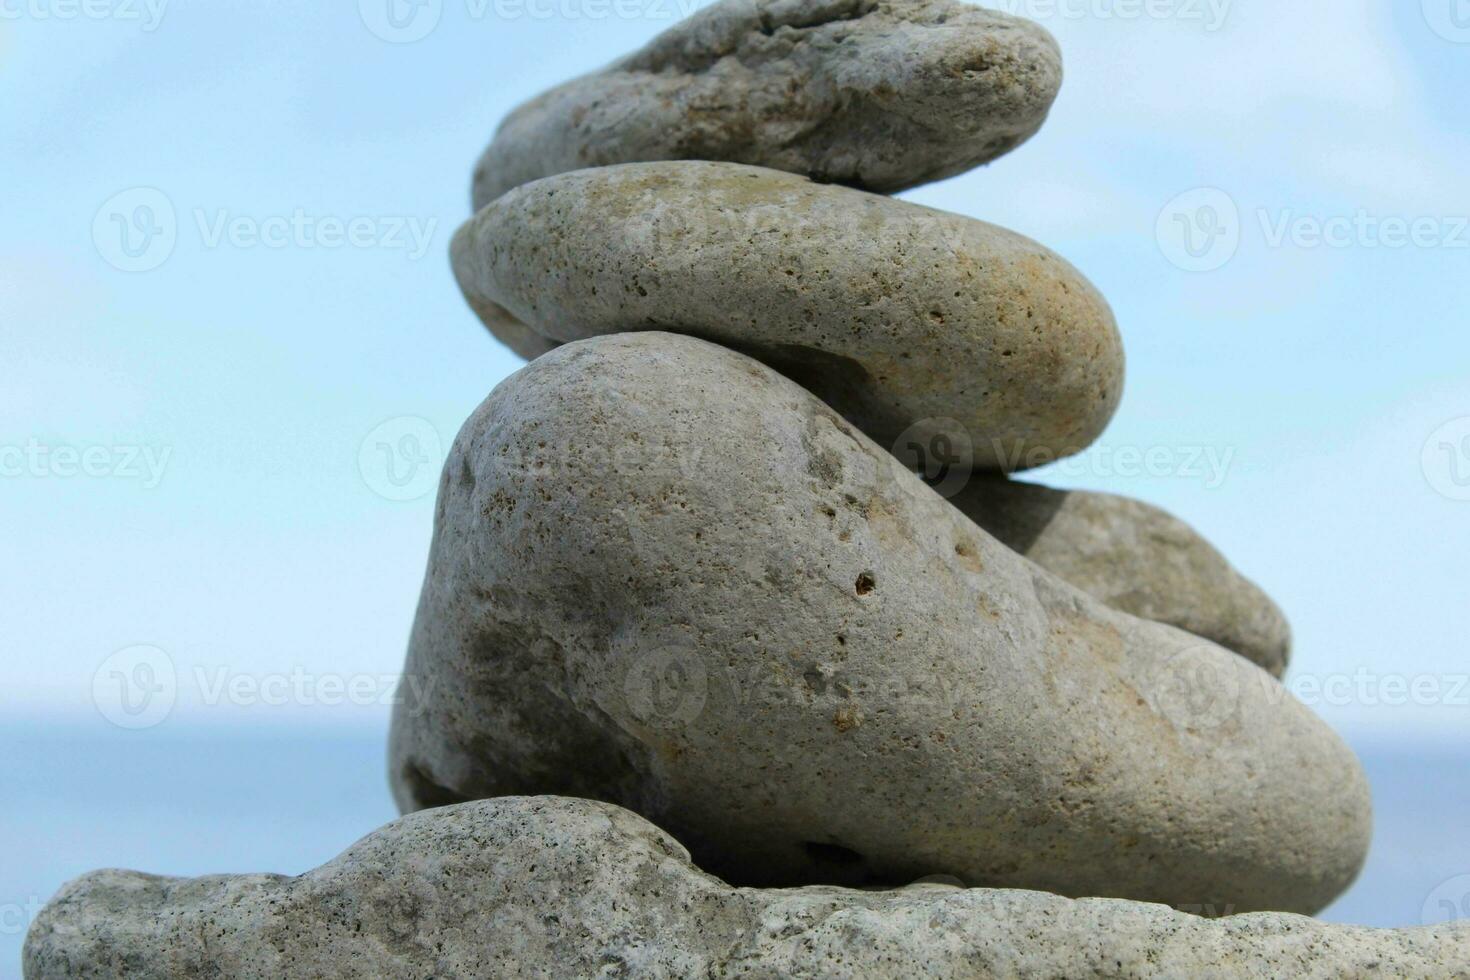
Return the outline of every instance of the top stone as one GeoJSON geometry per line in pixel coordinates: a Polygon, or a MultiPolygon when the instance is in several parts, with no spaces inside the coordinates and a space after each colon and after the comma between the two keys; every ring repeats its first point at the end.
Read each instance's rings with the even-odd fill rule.
{"type": "Polygon", "coordinates": [[[641,50],[595,73],[570,81],[522,105],[506,118],[475,170],[473,199],[476,211],[512,187],[567,171],[630,162],[694,159],[752,164],[879,192],[893,192],[958,174],[1003,155],[1039,130],[1061,85],[1060,49],[1045,30],[1029,21],[952,0],[722,0],[663,33],[641,50]]]}

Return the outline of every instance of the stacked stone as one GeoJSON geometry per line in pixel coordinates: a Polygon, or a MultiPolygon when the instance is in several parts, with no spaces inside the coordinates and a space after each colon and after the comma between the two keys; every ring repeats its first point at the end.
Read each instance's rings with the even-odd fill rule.
{"type": "Polygon", "coordinates": [[[1109,421],[1122,394],[1123,350],[1108,304],[1077,270],[1042,246],[1001,228],[880,195],[967,171],[1014,148],[1039,129],[1061,84],[1060,53],[1039,26],[949,0],[723,0],[623,60],[535,99],[509,116],[475,171],[475,216],[454,239],[453,267],[470,303],[497,336],[534,362],[498,387],[458,434],[441,482],[432,549],[391,738],[391,782],[405,817],[309,875],[173,880],[105,871],[70,884],[39,919],[27,943],[27,976],[839,976],[1456,976],[1470,970],[1470,931],[1458,926],[1391,932],[1326,926],[1307,918],[1353,881],[1371,829],[1366,781],[1350,750],[1279,685],[1291,642],[1281,611],[1185,523],[1137,501],[1017,483],[1007,474],[1086,449],[1109,421]]]}
{"type": "Polygon", "coordinates": [[[686,843],[701,866],[743,885],[896,885],[937,872],[974,884],[1126,898],[1202,909],[1318,911],[1354,878],[1368,844],[1369,812],[1364,778],[1347,748],[1258,669],[1284,671],[1290,638],[1281,612],[1184,524],[1139,503],[1012,482],[1003,473],[1084,450],[1107,425],[1120,399],[1124,369],[1120,335],[1104,297],[1061,257],[1009,230],[877,194],[961,172],[1011,149],[1040,128],[1061,83],[1060,57],[1050,35],[1031,23],[948,0],[803,4],[728,0],[658,38],[643,51],[531,101],[508,117],[475,171],[476,216],[456,234],[451,255],[460,286],[492,328],[536,360],[495,392],[461,432],[445,471],[435,538],[392,741],[394,791],[405,812],[450,801],[544,793],[606,800],[635,810],[686,843]],[[900,462],[911,445],[943,456],[951,471],[930,487],[900,462]]]}

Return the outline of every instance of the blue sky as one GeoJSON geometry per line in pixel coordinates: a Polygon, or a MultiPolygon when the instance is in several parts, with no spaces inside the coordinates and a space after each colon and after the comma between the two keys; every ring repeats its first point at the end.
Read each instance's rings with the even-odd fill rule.
{"type": "MultiPolygon", "coordinates": [[[[447,267],[448,236],[467,217],[470,169],[496,123],[513,104],[630,49],[669,25],[688,0],[624,0],[619,17],[598,0],[437,0],[406,21],[419,40],[392,43],[377,0],[315,5],[94,0],[88,16],[68,0],[0,0],[0,194],[0,433],[4,683],[3,714],[100,720],[92,696],[99,665],[138,644],[163,651],[179,682],[176,718],[380,723],[385,712],[376,695],[399,669],[427,549],[433,502],[411,465],[430,473],[464,417],[519,361],[488,338],[462,303],[447,267]],[[107,234],[115,214],[135,218],[139,201],[174,212],[172,250],[129,258],[107,234]],[[301,675],[363,680],[352,705],[318,691],[277,705],[249,683],[301,675]],[[403,487],[373,463],[381,443],[403,463],[403,487]],[[246,694],[209,706],[208,687],[242,678],[246,694]]],[[[1470,34],[1464,0],[1156,1],[1150,17],[1126,0],[1008,0],[992,4],[1035,14],[1063,43],[1068,79],[1047,129],[1002,162],[904,196],[1021,230],[1071,259],[1110,297],[1129,353],[1124,406],[1095,452],[1036,475],[1052,485],[1110,490],[1159,503],[1198,527],[1285,606],[1297,632],[1294,677],[1338,682],[1314,707],[1348,731],[1469,736],[1470,608],[1470,422],[1470,179],[1470,34]],[[1149,475],[1127,461],[1152,449],[1169,464],[1149,475]],[[1397,221],[1420,241],[1388,248],[1397,221]],[[1167,229],[1196,233],[1194,258],[1167,229]],[[1335,244],[1313,244],[1316,226],[1338,235],[1335,244]]]]}

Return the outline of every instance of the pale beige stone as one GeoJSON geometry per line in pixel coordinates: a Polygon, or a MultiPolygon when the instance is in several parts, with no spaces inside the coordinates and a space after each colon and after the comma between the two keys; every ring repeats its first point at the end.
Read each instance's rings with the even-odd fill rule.
{"type": "Polygon", "coordinates": [[[516,189],[484,209],[455,236],[451,253],[456,276],[471,304],[500,306],[542,336],[559,342],[624,331],[666,330],[698,336],[752,354],[808,388],[884,446],[945,433],[957,447],[958,465],[997,468],[1040,464],[1081,451],[1102,432],[1121,399],[1125,363],[1118,330],[1107,302],[1072,265],[1030,239],[981,221],[770,170],[732,164],[679,162],[625,165],[565,174],[516,189]]]}

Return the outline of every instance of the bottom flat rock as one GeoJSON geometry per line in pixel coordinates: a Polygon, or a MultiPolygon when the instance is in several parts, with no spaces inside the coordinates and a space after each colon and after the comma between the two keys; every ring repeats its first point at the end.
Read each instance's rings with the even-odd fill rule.
{"type": "Polygon", "coordinates": [[[1162,906],[1107,899],[1070,900],[1039,892],[919,884],[884,892],[821,887],[778,890],[736,889],[694,867],[680,844],[640,817],[608,804],[554,797],[507,797],[415,813],[369,836],[335,860],[303,876],[254,875],[175,879],[118,871],[98,871],[68,884],[40,914],[25,943],[25,977],[177,978],[210,976],[240,978],[697,977],[946,978],[1033,977],[1449,977],[1470,975],[1470,923],[1391,931],[1334,926],[1290,914],[1262,913],[1209,920],[1162,906]]]}

